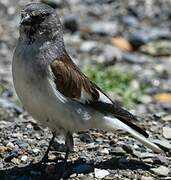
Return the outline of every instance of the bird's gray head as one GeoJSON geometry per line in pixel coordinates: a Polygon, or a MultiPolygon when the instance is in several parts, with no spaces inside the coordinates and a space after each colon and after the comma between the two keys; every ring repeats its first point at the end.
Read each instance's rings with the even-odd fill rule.
{"type": "Polygon", "coordinates": [[[32,3],[25,6],[25,7],[21,12],[20,32],[20,38],[22,38],[27,41],[28,41],[29,44],[33,43],[37,40],[42,43],[44,42],[42,41],[50,41],[54,39],[54,38],[58,38],[61,41],[63,41],[62,25],[55,10],[51,7],[45,4],[41,3],[32,3]]]}

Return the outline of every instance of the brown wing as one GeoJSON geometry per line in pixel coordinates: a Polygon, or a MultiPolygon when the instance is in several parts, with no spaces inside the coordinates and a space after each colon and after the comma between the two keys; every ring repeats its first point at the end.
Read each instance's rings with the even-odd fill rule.
{"type": "Polygon", "coordinates": [[[67,97],[80,103],[84,103],[84,104],[101,112],[105,114],[111,114],[126,124],[130,127],[137,131],[141,134],[146,137],[148,137],[148,134],[142,129],[131,122],[132,120],[137,121],[136,117],[127,111],[122,108],[117,104],[110,99],[106,94],[102,92],[102,90],[87,78],[72,61],[70,57],[66,54],[59,58],[53,61],[51,65],[51,69],[53,73],[54,74],[56,87],[58,90],[60,92],[67,97]]]}
{"type": "Polygon", "coordinates": [[[88,96],[86,97],[88,98],[87,101],[90,100],[92,100],[97,101],[99,98],[99,94],[97,90],[95,85],[90,81],[88,79],[78,68],[71,60],[69,56],[66,55],[62,57],[53,61],[52,65],[51,63],[51,68],[53,73],[55,77],[55,83],[57,87],[57,88],[61,93],[67,97],[80,101],[84,100],[86,99],[81,99],[82,93],[83,93],[88,96]]]}

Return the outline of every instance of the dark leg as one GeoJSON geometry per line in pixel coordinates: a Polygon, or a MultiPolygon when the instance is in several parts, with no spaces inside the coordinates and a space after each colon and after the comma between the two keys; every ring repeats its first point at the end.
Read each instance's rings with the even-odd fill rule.
{"type": "Polygon", "coordinates": [[[41,161],[41,163],[45,164],[48,160],[48,154],[52,145],[54,140],[56,136],[56,133],[54,132],[52,132],[53,135],[49,143],[49,145],[41,161]]]}
{"type": "Polygon", "coordinates": [[[66,135],[65,140],[66,152],[64,162],[64,171],[66,169],[67,165],[67,161],[69,154],[69,153],[73,151],[74,144],[72,135],[69,131],[66,135]]]}

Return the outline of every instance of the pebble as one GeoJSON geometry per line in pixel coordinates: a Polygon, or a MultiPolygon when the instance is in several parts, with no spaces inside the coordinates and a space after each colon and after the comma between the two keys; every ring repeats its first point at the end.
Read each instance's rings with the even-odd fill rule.
{"type": "Polygon", "coordinates": [[[24,111],[22,109],[15,104],[9,101],[8,99],[4,98],[0,98],[0,107],[2,107],[6,109],[15,110],[15,112],[18,114],[20,114],[24,111]]]}
{"type": "Polygon", "coordinates": [[[117,34],[118,30],[116,22],[102,21],[98,22],[96,22],[91,24],[90,29],[93,33],[101,35],[109,35],[113,36],[117,34]]]}
{"type": "Polygon", "coordinates": [[[95,168],[94,170],[95,176],[96,178],[101,179],[110,174],[109,171],[95,168]]]}
{"type": "Polygon", "coordinates": [[[109,154],[109,150],[106,148],[102,148],[104,149],[99,150],[99,155],[108,155],[109,154]]]}
{"type": "Polygon", "coordinates": [[[86,173],[87,171],[87,173],[92,171],[93,167],[87,164],[82,164],[84,165],[79,165],[75,167],[75,172],[78,174],[82,173],[86,173]]]}
{"type": "Polygon", "coordinates": [[[79,26],[78,24],[77,17],[73,15],[69,15],[71,16],[66,16],[63,21],[63,22],[65,29],[66,29],[72,32],[73,33],[77,31],[79,26]]]}
{"type": "Polygon", "coordinates": [[[166,164],[164,165],[168,164],[168,161],[166,157],[161,155],[160,155],[153,157],[153,160],[154,164],[159,164],[161,165],[166,164]]]}
{"type": "Polygon", "coordinates": [[[154,28],[150,28],[152,27],[148,28],[147,27],[142,29],[141,29],[130,33],[129,38],[129,42],[130,40],[131,44],[137,48],[142,45],[145,44],[150,41],[163,38],[169,38],[170,36],[170,31],[166,29],[154,28]]]}
{"type": "Polygon", "coordinates": [[[21,164],[20,160],[18,158],[14,158],[10,160],[12,161],[10,162],[14,162],[13,163],[18,165],[21,164]]]}
{"type": "Polygon", "coordinates": [[[162,120],[168,122],[166,121],[171,121],[171,115],[167,115],[167,116],[162,117],[162,120]]]}
{"type": "Polygon", "coordinates": [[[9,148],[5,146],[1,146],[0,144],[0,154],[1,154],[9,150],[9,148]]]}
{"type": "Polygon", "coordinates": [[[38,153],[39,155],[40,150],[38,148],[34,148],[32,151],[33,153],[37,155],[38,153]]]}
{"type": "Polygon", "coordinates": [[[83,133],[79,134],[79,137],[82,142],[91,143],[93,142],[93,138],[89,135],[91,134],[86,133],[83,133]]]}
{"type": "Polygon", "coordinates": [[[125,154],[126,153],[124,149],[122,147],[118,146],[118,147],[113,148],[111,152],[109,153],[117,156],[121,156],[125,154]]]}
{"type": "Polygon", "coordinates": [[[169,172],[169,168],[168,168],[164,166],[160,166],[156,168],[151,168],[151,172],[152,171],[157,174],[163,176],[168,176],[169,172]]]}
{"type": "Polygon", "coordinates": [[[163,127],[163,136],[167,139],[171,139],[171,128],[169,127],[163,127]]]}
{"type": "Polygon", "coordinates": [[[154,180],[154,178],[150,176],[143,176],[142,175],[141,180],[154,180]]]}
{"type": "Polygon", "coordinates": [[[171,148],[171,144],[169,143],[170,142],[164,139],[163,140],[155,139],[157,140],[152,140],[152,141],[160,146],[166,150],[170,150],[171,148]]]}
{"type": "Polygon", "coordinates": [[[126,52],[128,53],[123,53],[122,56],[122,60],[130,63],[139,64],[143,64],[147,62],[147,57],[138,53],[130,53],[126,52]]]}
{"type": "Polygon", "coordinates": [[[93,51],[93,49],[97,48],[97,43],[94,41],[86,41],[82,43],[80,47],[80,51],[84,52],[89,53],[92,51],[93,51]]]}
{"type": "Polygon", "coordinates": [[[15,145],[11,142],[8,142],[6,146],[12,149],[14,149],[15,145]]]}
{"type": "Polygon", "coordinates": [[[148,152],[143,153],[139,151],[134,150],[133,153],[134,155],[140,158],[144,159],[145,158],[149,158],[157,156],[156,155],[152,153],[148,153],[148,152]]]}
{"type": "Polygon", "coordinates": [[[103,63],[105,65],[111,65],[115,64],[117,60],[121,60],[122,54],[122,53],[119,49],[114,47],[110,45],[105,45],[105,47],[103,49],[103,53],[104,59],[103,57],[103,62],[100,63],[103,63]]]}
{"type": "Polygon", "coordinates": [[[21,157],[21,162],[26,163],[28,159],[28,156],[24,155],[21,157]]]}

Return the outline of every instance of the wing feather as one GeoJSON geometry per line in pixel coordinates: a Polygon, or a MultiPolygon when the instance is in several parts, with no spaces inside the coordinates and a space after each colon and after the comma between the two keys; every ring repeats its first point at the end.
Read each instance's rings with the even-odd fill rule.
{"type": "Polygon", "coordinates": [[[66,52],[62,57],[54,60],[50,66],[55,78],[54,79],[56,86],[56,87],[64,96],[80,103],[82,103],[101,112],[105,114],[111,114],[127,125],[146,137],[148,137],[148,134],[142,129],[136,125],[131,122],[132,120],[137,121],[136,117],[124,109],[120,107],[117,103],[113,102],[100,88],[86,77],[73,62],[66,52]]]}

